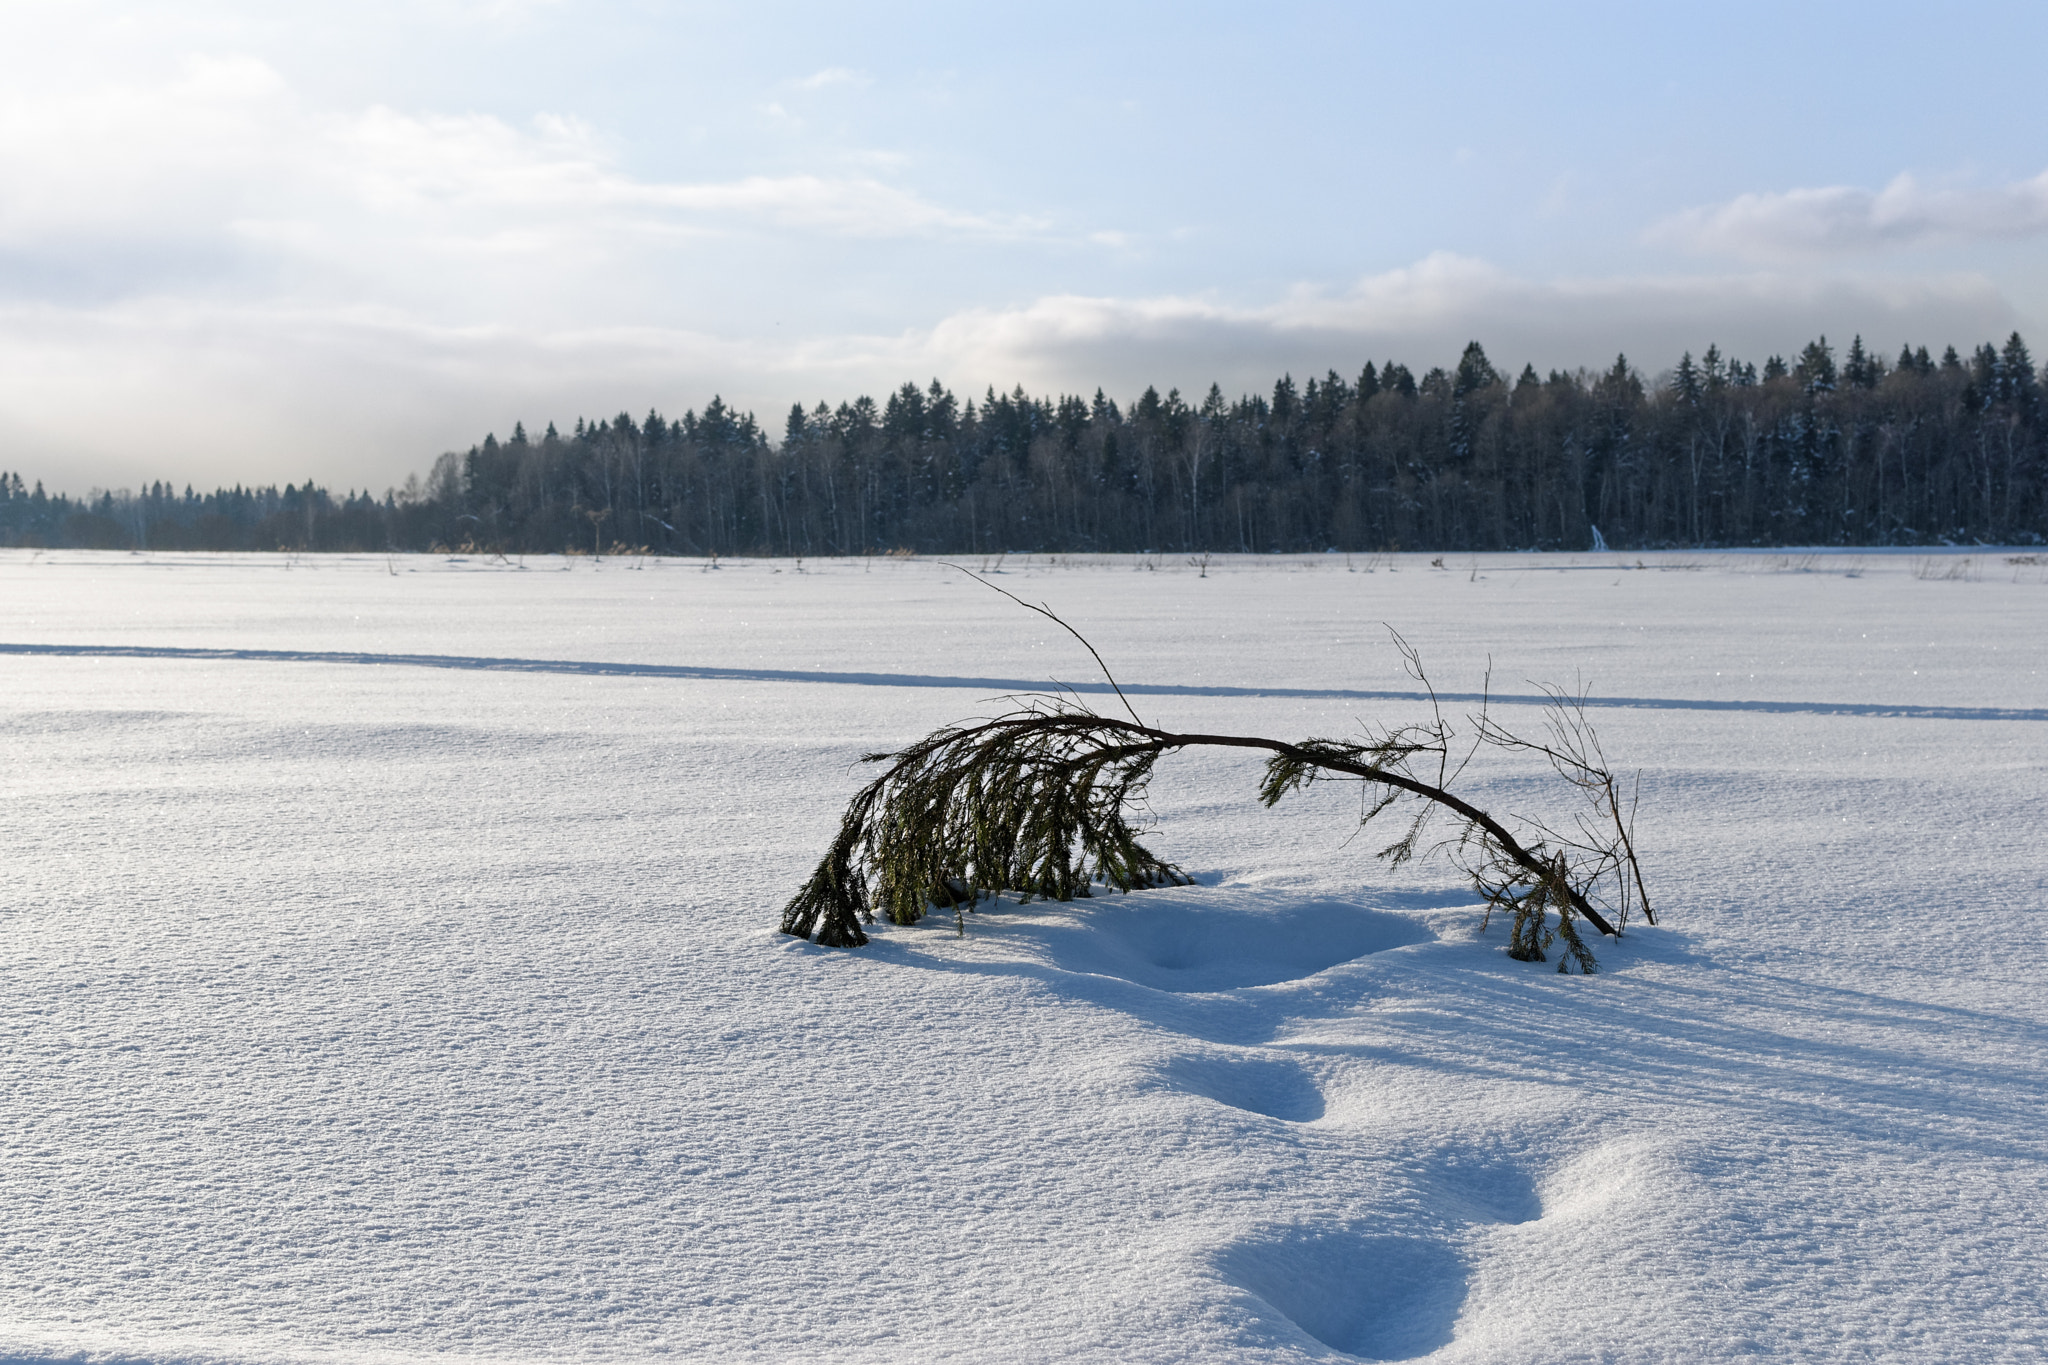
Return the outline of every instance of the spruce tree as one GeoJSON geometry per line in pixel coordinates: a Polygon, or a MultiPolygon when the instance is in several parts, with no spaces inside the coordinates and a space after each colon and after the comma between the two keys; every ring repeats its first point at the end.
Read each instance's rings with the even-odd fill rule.
{"type": "Polygon", "coordinates": [[[1671,393],[1682,402],[1690,406],[1697,406],[1702,394],[1701,372],[1694,364],[1691,353],[1683,352],[1680,362],[1673,372],[1670,384],[1671,393]]]}
{"type": "Polygon", "coordinates": [[[1866,353],[1859,333],[1854,336],[1851,347],[1844,361],[1843,378],[1851,388],[1863,389],[1873,387],[1877,377],[1877,371],[1871,359],[1866,353]]]}
{"type": "Polygon", "coordinates": [[[1837,386],[1837,372],[1831,349],[1824,335],[1804,347],[1793,372],[1793,377],[1804,391],[1811,394],[1833,391],[1837,386]]]}
{"type": "Polygon", "coordinates": [[[1480,343],[1474,339],[1465,348],[1455,372],[1452,387],[1452,397],[1459,398],[1476,390],[1500,383],[1498,375],[1490,363],[1480,343]]]}

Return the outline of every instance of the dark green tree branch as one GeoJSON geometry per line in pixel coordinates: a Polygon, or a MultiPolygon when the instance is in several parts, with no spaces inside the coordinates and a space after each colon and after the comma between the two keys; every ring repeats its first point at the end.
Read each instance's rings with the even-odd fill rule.
{"type": "Polygon", "coordinates": [[[1600,841],[1581,820],[1581,837],[1518,838],[1504,823],[1445,786],[1453,730],[1443,720],[1367,735],[1361,743],[1316,738],[1293,743],[1255,736],[1177,732],[1097,714],[1071,702],[1036,698],[1018,711],[970,725],[943,728],[899,753],[867,756],[891,766],[852,799],[830,851],[783,913],[782,932],[834,946],[857,946],[878,914],[897,924],[913,924],[934,908],[951,908],[959,918],[985,893],[1004,891],[1064,901],[1088,896],[1095,885],[1123,891],[1189,882],[1185,872],[1146,848],[1130,818],[1160,757],[1196,747],[1252,749],[1269,754],[1258,796],[1268,806],[1316,780],[1352,780],[1366,788],[1362,824],[1405,802],[1414,810],[1405,834],[1378,854],[1395,866],[1416,855],[1432,815],[1453,817],[1456,831],[1431,847],[1446,848],[1494,912],[1511,915],[1510,955],[1523,960],[1546,960],[1546,949],[1562,939],[1568,963],[1590,972],[1596,963],[1573,921],[1618,938],[1626,922],[1632,892],[1648,914],[1630,831],[1590,726],[1566,694],[1552,692],[1550,745],[1525,742],[1483,712],[1475,719],[1475,745],[1540,753],[1614,825],[1615,835],[1600,841]],[[1415,763],[1433,762],[1438,782],[1416,776],[1415,763]]]}

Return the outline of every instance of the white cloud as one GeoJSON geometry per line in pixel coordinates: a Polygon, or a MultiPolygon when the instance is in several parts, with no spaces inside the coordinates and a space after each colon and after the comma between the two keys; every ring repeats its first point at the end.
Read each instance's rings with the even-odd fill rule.
{"type": "Polygon", "coordinates": [[[597,231],[633,224],[697,231],[774,227],[823,234],[878,238],[947,233],[1001,235],[1038,231],[1043,225],[1028,220],[1002,219],[954,211],[871,177],[794,174],[709,183],[659,182],[636,179],[618,170],[591,130],[569,119],[543,119],[528,133],[488,116],[414,116],[377,108],[334,125],[329,142],[346,153],[331,174],[347,196],[382,213],[411,215],[474,209],[480,216],[514,212],[576,220],[597,231]]]}
{"type": "Polygon", "coordinates": [[[279,171],[277,118],[289,101],[283,82],[269,66],[247,57],[192,57],[173,77],[148,84],[107,84],[57,90],[18,90],[0,102],[0,244],[17,246],[78,233],[162,236],[189,231],[279,171]]]}
{"type": "Polygon", "coordinates": [[[1570,367],[1608,362],[1618,350],[1652,372],[1710,344],[1751,359],[1796,347],[1816,334],[1863,335],[1874,344],[1972,342],[2004,334],[2017,320],[1993,285],[1977,276],[1918,278],[1778,274],[1527,279],[1470,258],[1440,252],[1408,267],[1369,276],[1340,291],[1301,288],[1268,303],[1241,305],[1198,296],[1135,298],[1052,296],[1015,309],[961,311],[933,328],[924,342],[931,364],[951,360],[950,370],[1047,387],[1104,386],[1125,394],[1146,383],[1205,387],[1213,378],[1234,390],[1265,387],[1284,370],[1301,375],[1332,368],[1354,373],[1367,360],[1399,359],[1411,365],[1452,364],[1467,340],[1480,339],[1498,366],[1570,367]]]}
{"type": "Polygon", "coordinates": [[[16,283],[70,279],[55,263],[89,257],[102,274],[117,259],[136,263],[122,278],[147,293],[149,262],[206,255],[217,274],[245,273],[252,287],[289,287],[402,304],[454,296],[468,280],[472,298],[505,299],[504,262],[520,255],[555,277],[600,260],[640,281],[661,273],[661,261],[621,259],[708,237],[783,234],[795,240],[1012,239],[1045,233],[1044,221],[955,210],[869,172],[760,174],[711,182],[635,177],[596,131],[572,118],[541,116],[523,128],[487,114],[415,113],[379,106],[347,112],[309,108],[270,66],[248,56],[190,57],[168,78],[21,92],[0,99],[0,251],[50,268],[14,270],[16,283]]]}
{"type": "Polygon", "coordinates": [[[820,70],[793,83],[798,89],[817,90],[840,86],[865,87],[871,83],[870,78],[863,73],[841,66],[835,66],[820,70]]]}
{"type": "Polygon", "coordinates": [[[1651,239],[1699,251],[1759,260],[1822,258],[1843,254],[1959,242],[2021,238],[2048,233],[2048,170],[2033,178],[1988,188],[1929,188],[1903,173],[1879,192],[1844,186],[1746,194],[1724,204],[1690,209],[1652,227],[1651,239]]]}

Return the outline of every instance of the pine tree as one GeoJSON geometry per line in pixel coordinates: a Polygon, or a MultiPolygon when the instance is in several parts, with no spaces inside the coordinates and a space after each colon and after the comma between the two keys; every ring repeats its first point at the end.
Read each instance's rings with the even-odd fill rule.
{"type": "Polygon", "coordinates": [[[1877,367],[1865,351],[1859,332],[1855,336],[1844,363],[1843,378],[1851,388],[1867,389],[1874,386],[1878,375],[1877,367]]]}
{"type": "Polygon", "coordinates": [[[1706,389],[1710,393],[1719,391],[1727,381],[1722,357],[1717,345],[1710,343],[1703,358],[1702,371],[1706,389]]]}
{"type": "Polygon", "coordinates": [[[1807,394],[1831,392],[1837,387],[1837,372],[1831,350],[1824,335],[1804,347],[1792,375],[1807,394]]]}
{"type": "Polygon", "coordinates": [[[2015,331],[2010,336],[2000,354],[2002,373],[2002,397],[2030,414],[2038,402],[2037,380],[2030,354],[2019,333],[2015,331]]]}
{"type": "Polygon", "coordinates": [[[1459,398],[1478,389],[1492,386],[1500,382],[1498,374],[1491,365],[1480,343],[1475,340],[1468,343],[1457,366],[1452,385],[1453,398],[1459,398]]]}
{"type": "Polygon", "coordinates": [[[1669,387],[1673,395],[1680,401],[1690,406],[1697,406],[1702,394],[1701,373],[1694,363],[1689,351],[1683,353],[1680,362],[1673,372],[1669,387]]]}
{"type": "Polygon", "coordinates": [[[2005,387],[2003,362],[1997,349],[1987,342],[1979,346],[1972,354],[1970,362],[1970,383],[1966,392],[1965,406],[1980,409],[1988,408],[2003,395],[2005,387]]]}
{"type": "Polygon", "coordinates": [[[1601,388],[1608,396],[1639,400],[1644,397],[1644,389],[1641,380],[1632,369],[1624,354],[1618,354],[1614,365],[1601,380],[1601,388]]]}

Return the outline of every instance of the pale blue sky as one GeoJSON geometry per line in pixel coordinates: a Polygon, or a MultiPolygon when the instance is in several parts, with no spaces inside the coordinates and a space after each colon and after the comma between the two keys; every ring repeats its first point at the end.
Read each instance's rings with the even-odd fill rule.
{"type": "Polygon", "coordinates": [[[0,120],[0,465],[79,491],[152,478],[391,483],[486,430],[657,406],[674,413],[721,393],[778,426],[785,408],[940,377],[963,393],[1020,382],[1035,390],[1265,388],[1279,372],[1357,371],[1368,358],[1446,364],[1474,336],[1506,367],[1608,364],[1619,349],[1652,374],[1711,341],[1751,358],[1857,332],[1890,354],[1903,342],[1968,345],[2018,328],[2048,352],[2048,7],[2004,3],[1946,15],[1925,5],[1503,6],[1037,4],[1004,6],[615,3],[15,3],[0,120]]]}

